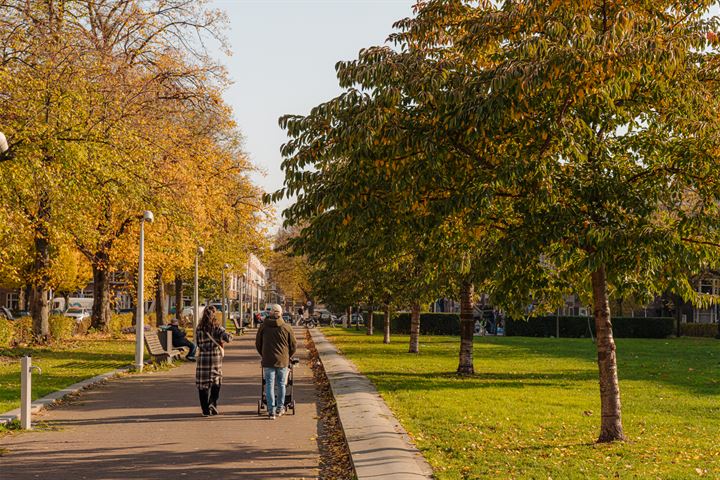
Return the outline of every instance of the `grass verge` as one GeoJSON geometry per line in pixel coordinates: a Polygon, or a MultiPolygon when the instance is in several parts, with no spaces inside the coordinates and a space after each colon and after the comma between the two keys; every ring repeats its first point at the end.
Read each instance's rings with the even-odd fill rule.
{"type": "Polygon", "coordinates": [[[623,422],[629,442],[601,445],[593,443],[599,433],[599,387],[594,345],[588,339],[551,339],[508,337],[483,337],[475,339],[475,376],[463,377],[454,374],[458,359],[459,339],[455,337],[421,337],[421,354],[407,354],[408,336],[394,336],[391,345],[383,345],[381,336],[368,337],[363,332],[327,328],[322,331],[374,382],[383,397],[431,464],[438,479],[583,479],[588,478],[667,479],[720,478],[720,341],[686,338],[667,340],[618,339],[618,365],[623,406],[623,422]]]}
{"type": "Polygon", "coordinates": [[[42,375],[33,374],[32,395],[33,400],[88,378],[129,365],[134,360],[134,340],[132,336],[125,338],[105,338],[89,336],[85,338],[71,340],[60,344],[50,346],[0,349],[0,413],[20,407],[20,357],[30,354],[33,358],[33,364],[42,368],[42,375]]]}

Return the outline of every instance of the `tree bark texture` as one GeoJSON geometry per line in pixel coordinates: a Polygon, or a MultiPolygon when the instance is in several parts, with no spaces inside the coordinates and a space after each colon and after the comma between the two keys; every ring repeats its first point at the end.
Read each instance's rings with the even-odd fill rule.
{"type": "Polygon", "coordinates": [[[373,326],[373,317],[374,313],[372,307],[369,307],[367,324],[366,333],[368,335],[373,335],[374,331],[373,326]]]}
{"type": "MultiPolygon", "coordinates": [[[[161,267],[156,274],[155,308],[156,320],[156,326],[161,326],[166,324],[165,295],[165,287],[163,279],[163,271],[161,267]]],[[[227,308],[227,306],[223,306],[223,308],[227,308]]]]}
{"type": "Polygon", "coordinates": [[[45,341],[49,338],[50,333],[49,326],[49,271],[51,264],[49,234],[46,222],[50,220],[50,208],[47,193],[43,192],[40,196],[38,215],[38,220],[35,227],[34,238],[33,278],[31,296],[31,313],[33,320],[33,333],[38,340],[45,341]]]}
{"type": "Polygon", "coordinates": [[[390,305],[386,304],[385,306],[384,327],[384,335],[383,344],[390,344],[390,328],[391,320],[390,305]]]}
{"type": "Polygon", "coordinates": [[[621,440],[625,440],[621,418],[621,409],[620,394],[617,371],[616,347],[613,336],[609,305],[606,273],[603,265],[597,270],[591,274],[595,322],[601,403],[601,430],[598,442],[609,442],[621,440]]]}
{"type": "Polygon", "coordinates": [[[102,331],[106,331],[109,323],[110,315],[110,273],[107,269],[109,264],[109,254],[106,252],[99,252],[94,255],[94,259],[92,263],[93,281],[93,296],[92,317],[91,326],[96,329],[102,331]]]}
{"type": "Polygon", "coordinates": [[[183,281],[180,275],[176,275],[174,283],[175,305],[175,318],[179,320],[181,319],[182,312],[183,308],[183,281]]]}
{"type": "Polygon", "coordinates": [[[473,284],[464,280],[461,286],[460,296],[461,294],[460,327],[460,341],[459,364],[456,373],[469,375],[474,374],[473,355],[473,346],[474,324],[472,299],[473,295],[473,284]]]}
{"type": "Polygon", "coordinates": [[[420,306],[417,302],[412,304],[411,311],[410,336],[409,349],[409,353],[419,353],[420,320],[420,306]]]}

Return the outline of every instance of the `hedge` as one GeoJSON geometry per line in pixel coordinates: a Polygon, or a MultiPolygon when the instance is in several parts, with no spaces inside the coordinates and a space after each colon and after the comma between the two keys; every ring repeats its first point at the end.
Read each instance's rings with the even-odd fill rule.
{"type": "MultiPolygon", "coordinates": [[[[460,330],[459,315],[454,313],[428,313],[420,314],[420,333],[423,335],[452,335],[456,336],[460,335],[460,330]]],[[[410,333],[410,326],[411,314],[406,312],[391,314],[391,333],[407,335],[410,333]]],[[[373,327],[376,332],[382,332],[384,328],[384,312],[374,312],[373,317],[373,327]]]]}
{"type": "Polygon", "coordinates": [[[707,337],[714,338],[718,336],[718,324],[685,323],[686,324],[681,324],[681,335],[685,336],[696,337],[707,337]]]}
{"type": "MultiPolygon", "coordinates": [[[[669,317],[616,317],[611,319],[613,327],[613,336],[619,338],[666,338],[674,333],[674,319],[669,317]]],[[[528,320],[507,320],[505,332],[509,336],[546,337],[556,336],[556,323],[558,316],[546,316],[532,318],[528,320]]],[[[560,326],[560,337],[569,338],[575,338],[590,337],[589,330],[596,335],[593,317],[573,316],[560,316],[559,320],[560,326]]]]}

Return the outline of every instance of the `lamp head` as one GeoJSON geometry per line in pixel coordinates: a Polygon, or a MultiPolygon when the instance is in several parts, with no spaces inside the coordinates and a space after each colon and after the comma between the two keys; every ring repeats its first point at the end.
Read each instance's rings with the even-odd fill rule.
{"type": "Polygon", "coordinates": [[[200,255],[204,255],[205,251],[204,247],[200,246],[198,246],[197,250],[197,254],[200,255]]]}
{"type": "Polygon", "coordinates": [[[154,220],[154,216],[152,212],[150,211],[145,211],[143,214],[143,220],[149,223],[152,223],[154,220]]]}
{"type": "Polygon", "coordinates": [[[232,266],[228,263],[225,263],[223,267],[225,269],[230,269],[231,267],[232,266]]]}
{"type": "Polygon", "coordinates": [[[5,136],[1,131],[0,134],[0,153],[2,153],[6,152],[9,148],[9,146],[7,140],[5,136]]]}

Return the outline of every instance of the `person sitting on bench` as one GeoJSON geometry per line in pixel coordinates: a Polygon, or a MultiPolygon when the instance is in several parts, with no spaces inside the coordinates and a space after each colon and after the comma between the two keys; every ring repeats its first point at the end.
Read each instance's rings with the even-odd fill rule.
{"type": "Polygon", "coordinates": [[[185,358],[190,361],[195,361],[195,355],[197,347],[195,344],[186,338],[186,332],[179,327],[179,323],[177,318],[173,318],[171,321],[170,330],[172,333],[172,342],[173,348],[185,347],[189,347],[189,352],[185,358]]]}

